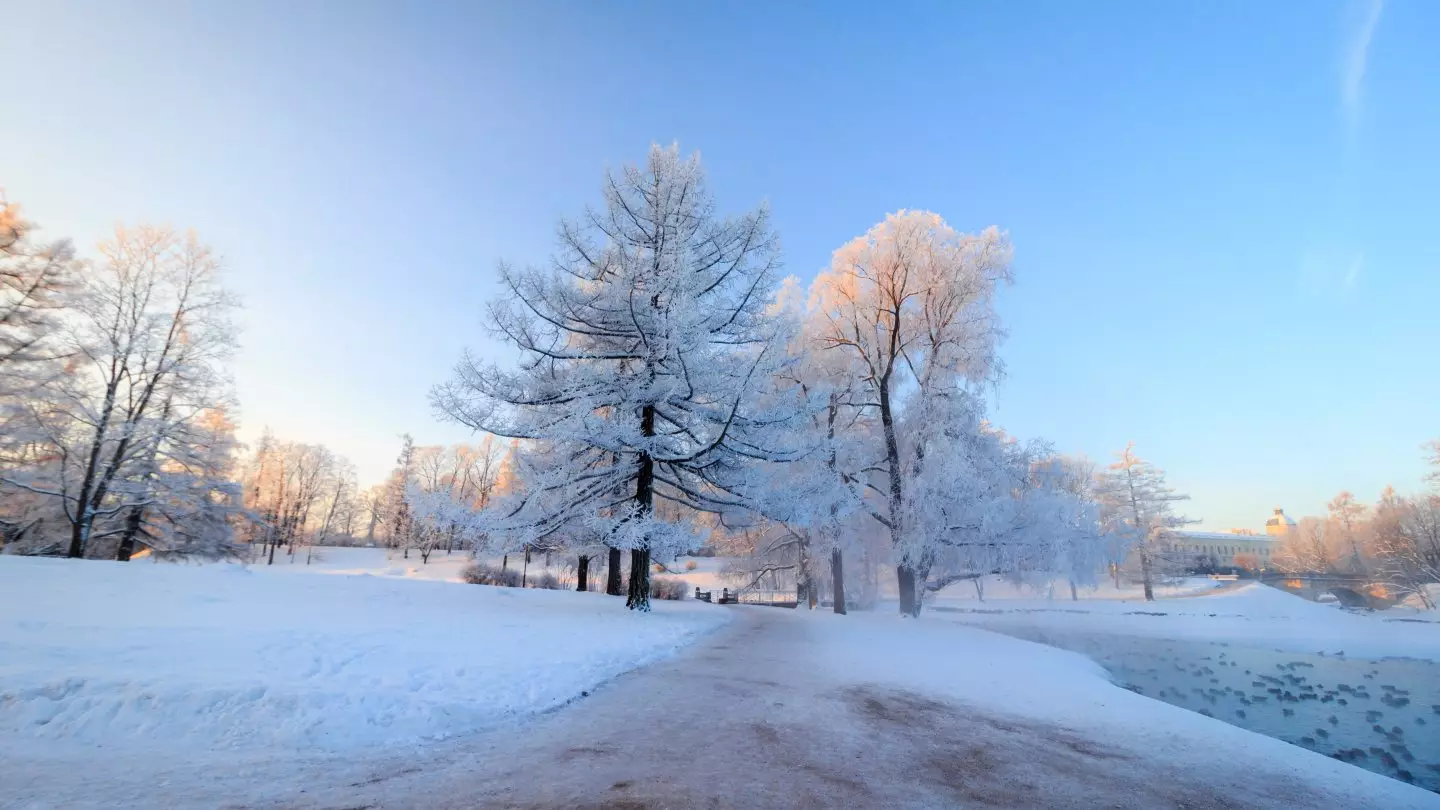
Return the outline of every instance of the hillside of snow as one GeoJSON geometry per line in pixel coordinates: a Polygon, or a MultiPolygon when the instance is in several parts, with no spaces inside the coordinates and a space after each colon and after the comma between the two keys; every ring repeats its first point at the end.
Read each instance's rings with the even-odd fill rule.
{"type": "MultiPolygon", "coordinates": [[[[199,746],[230,749],[272,747],[338,750],[441,738],[488,728],[560,706],[614,676],[670,653],[724,622],[726,614],[706,604],[657,603],[652,616],[632,616],[619,600],[592,593],[509,589],[430,581],[391,561],[381,574],[347,573],[347,566],[374,566],[375,549],[344,549],[309,567],[314,576],[300,576],[304,566],[181,565],[0,557],[0,590],[8,606],[0,615],[0,754],[42,741],[62,746],[199,746]]],[[[412,566],[428,574],[446,570],[432,560],[431,567],[412,566]]]]}

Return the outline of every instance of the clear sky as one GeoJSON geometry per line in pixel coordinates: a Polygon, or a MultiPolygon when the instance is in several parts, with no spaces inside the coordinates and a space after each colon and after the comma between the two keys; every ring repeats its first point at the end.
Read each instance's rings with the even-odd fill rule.
{"type": "Polygon", "coordinates": [[[1440,2],[1072,2],[865,4],[481,3],[40,3],[0,0],[0,45],[6,89],[0,100],[0,185],[51,233],[91,246],[117,220],[190,225],[225,255],[247,308],[236,372],[244,437],[269,424],[282,437],[326,443],[355,461],[366,484],[391,466],[403,430],[425,443],[464,439],[464,431],[434,421],[425,399],[465,346],[486,347],[481,315],[497,261],[539,262],[549,254],[556,220],[596,201],[604,167],[640,159],[652,140],[701,151],[723,208],[736,209],[769,199],[790,272],[808,280],[838,246],[897,208],[931,208],[965,231],[996,224],[1012,233],[1018,284],[1003,293],[1009,375],[996,395],[996,422],[1103,461],[1128,440],[1166,470],[1206,528],[1258,527],[1275,504],[1296,516],[1316,512],[1342,487],[1370,501],[1385,484],[1419,488],[1422,442],[1440,432],[1440,2]]]}

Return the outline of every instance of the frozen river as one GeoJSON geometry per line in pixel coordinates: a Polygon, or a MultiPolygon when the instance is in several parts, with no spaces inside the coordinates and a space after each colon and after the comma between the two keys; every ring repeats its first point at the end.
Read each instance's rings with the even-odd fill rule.
{"type": "Polygon", "coordinates": [[[964,617],[965,623],[1087,655],[1108,670],[1117,682],[1139,693],[1396,778],[1440,793],[1440,664],[1426,660],[1399,658],[1365,660],[1329,655],[1282,652],[1221,642],[1187,641],[1038,628],[1012,615],[977,613],[964,617]]]}

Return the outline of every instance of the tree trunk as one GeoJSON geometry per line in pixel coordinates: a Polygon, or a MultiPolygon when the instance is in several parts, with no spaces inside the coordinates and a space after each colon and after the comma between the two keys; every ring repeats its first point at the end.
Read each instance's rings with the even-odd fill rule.
{"type": "Polygon", "coordinates": [[[1078,601],[1078,595],[1076,585],[1073,579],[1069,579],[1069,585],[1072,598],[1072,601],[1078,601]]]}
{"type": "Polygon", "coordinates": [[[1139,548],[1139,554],[1141,565],[1145,601],[1155,601],[1152,584],[1151,568],[1149,552],[1143,541],[1139,548]]]}
{"type": "Polygon", "coordinates": [[[590,557],[585,555],[579,555],[577,563],[577,591],[584,592],[588,590],[588,578],[590,557]]]}
{"type": "Polygon", "coordinates": [[[651,609],[650,602],[650,554],[649,549],[632,549],[627,605],[629,609],[647,612],[651,609]]]}
{"type": "Polygon", "coordinates": [[[899,593],[900,609],[901,614],[905,616],[919,617],[918,597],[916,590],[916,577],[914,569],[910,566],[902,564],[897,566],[897,576],[899,593]]]}
{"type": "Polygon", "coordinates": [[[832,550],[831,561],[833,600],[833,609],[836,614],[845,615],[847,611],[845,601],[845,596],[842,551],[837,547],[832,550]]]}
{"type": "MultiPolygon", "coordinates": [[[[650,611],[650,552],[648,546],[648,538],[644,538],[644,548],[632,549],[627,608],[644,612],[650,611]]],[[[654,460],[648,452],[641,452],[636,482],[635,500],[638,506],[638,518],[645,521],[650,517],[653,507],[654,460]]],[[[643,437],[655,436],[655,408],[647,404],[641,410],[641,429],[643,437]]]]}
{"type": "MultiPolygon", "coordinates": [[[[901,460],[888,389],[889,376],[888,372],[880,382],[878,393],[883,437],[885,441],[889,483],[888,504],[889,533],[893,550],[899,550],[903,539],[901,521],[903,502],[903,486],[900,467],[901,460]]],[[[902,562],[897,568],[901,615],[919,616],[919,608],[915,573],[912,567],[902,562]]]]}
{"type": "Polygon", "coordinates": [[[131,508],[127,514],[125,527],[117,551],[116,557],[117,561],[125,562],[130,560],[135,548],[135,539],[140,529],[142,514],[141,507],[131,508]]]}
{"type": "Polygon", "coordinates": [[[508,554],[502,556],[502,573],[508,569],[508,554]]]}
{"type": "Polygon", "coordinates": [[[608,546],[606,590],[607,595],[618,596],[622,595],[622,555],[620,549],[608,546]]]}

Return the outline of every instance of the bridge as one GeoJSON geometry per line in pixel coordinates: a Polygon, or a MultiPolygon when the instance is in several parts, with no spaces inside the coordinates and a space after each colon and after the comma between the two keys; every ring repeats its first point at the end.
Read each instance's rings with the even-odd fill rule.
{"type": "Polygon", "coordinates": [[[1322,595],[1327,593],[1336,597],[1344,607],[1351,608],[1383,609],[1394,605],[1397,601],[1387,586],[1370,575],[1323,572],[1305,572],[1301,573],[1265,573],[1260,578],[1262,583],[1316,602],[1322,595]]]}

